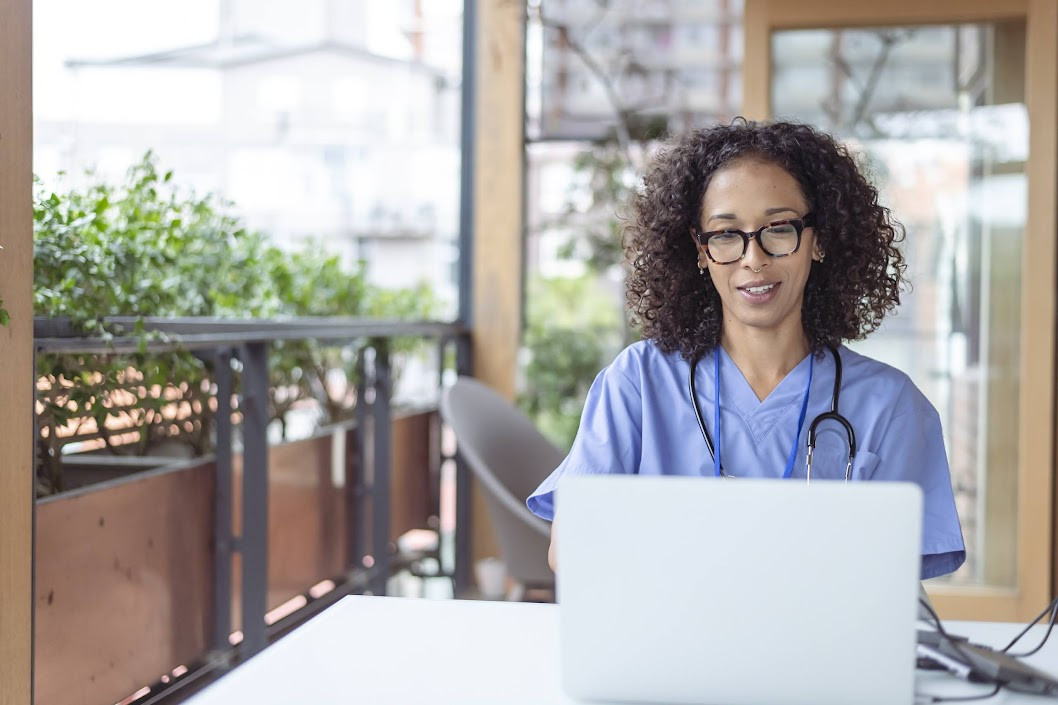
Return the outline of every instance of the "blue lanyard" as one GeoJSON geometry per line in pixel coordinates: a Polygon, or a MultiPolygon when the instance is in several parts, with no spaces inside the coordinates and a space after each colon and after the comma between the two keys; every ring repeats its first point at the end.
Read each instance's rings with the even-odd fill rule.
{"type": "MultiPolygon", "coordinates": [[[[721,463],[721,456],[722,436],[720,422],[720,391],[721,387],[720,374],[720,355],[718,346],[715,353],[715,367],[714,371],[716,382],[716,393],[714,407],[714,427],[716,431],[716,449],[714,455],[714,471],[717,478],[724,475],[721,463]]],[[[808,380],[802,401],[796,433],[788,457],[783,477],[787,479],[791,476],[795,462],[800,434],[805,420],[810,389],[813,375],[814,357],[810,355],[810,362],[808,380]]]]}

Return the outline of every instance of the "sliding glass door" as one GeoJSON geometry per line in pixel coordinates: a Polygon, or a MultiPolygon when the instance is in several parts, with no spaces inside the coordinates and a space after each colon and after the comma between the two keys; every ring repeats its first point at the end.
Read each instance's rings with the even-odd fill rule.
{"type": "Polygon", "coordinates": [[[746,113],[751,117],[786,118],[814,124],[841,138],[866,166],[885,203],[907,229],[903,247],[912,286],[897,313],[868,339],[851,347],[907,371],[939,411],[944,427],[955,492],[968,550],[967,564],[952,576],[928,585],[945,617],[1015,620],[1042,609],[1052,591],[1055,259],[1055,11],[1050,3],[935,2],[927,10],[907,2],[852,3],[818,0],[791,4],[746,0],[746,113]]]}

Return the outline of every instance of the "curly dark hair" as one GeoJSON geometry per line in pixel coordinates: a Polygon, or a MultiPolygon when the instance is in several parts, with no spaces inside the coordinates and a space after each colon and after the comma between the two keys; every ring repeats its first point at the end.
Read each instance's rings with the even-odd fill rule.
{"type": "Polygon", "coordinates": [[[862,338],[877,328],[886,314],[897,307],[906,264],[895,244],[903,239],[904,229],[878,201],[878,192],[867,180],[848,150],[830,136],[807,125],[785,122],[754,122],[738,119],[731,124],[689,131],[671,141],[656,154],[645,177],[643,187],[630,198],[623,239],[627,272],[626,294],[631,323],[666,352],[678,351],[690,362],[715,349],[720,344],[722,319],[721,300],[709,277],[701,277],[690,229],[699,226],[704,193],[714,173],[741,158],[756,158],[776,165],[788,172],[798,183],[814,217],[814,232],[826,257],[825,263],[813,262],[803,295],[802,322],[811,350],[819,355],[826,345],[862,338]]]}

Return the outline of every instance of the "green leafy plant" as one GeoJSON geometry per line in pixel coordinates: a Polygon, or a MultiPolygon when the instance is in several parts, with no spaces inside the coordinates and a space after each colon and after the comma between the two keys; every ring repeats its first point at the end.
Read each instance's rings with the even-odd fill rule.
{"type": "Polygon", "coordinates": [[[159,171],[150,153],[130,169],[124,185],[115,186],[98,181],[83,189],[52,192],[39,188],[35,201],[34,303],[36,315],[66,316],[86,333],[103,332],[100,321],[107,316],[161,316],[184,315],[249,316],[276,314],[281,308],[261,255],[267,250],[262,235],[246,231],[227,205],[210,195],[202,197],[184,193],[172,185],[172,173],[159,171]]]}
{"type": "Polygon", "coordinates": [[[86,188],[51,192],[38,181],[34,202],[34,306],[36,315],[68,319],[76,332],[108,340],[121,333],[140,337],[140,350],[134,355],[96,355],[46,354],[38,356],[39,481],[42,493],[63,488],[61,451],[67,439],[95,433],[112,453],[142,454],[163,441],[175,439],[200,454],[208,448],[209,395],[208,372],[204,363],[187,353],[147,354],[148,336],[139,325],[131,332],[104,325],[107,316],[219,315],[231,311],[231,303],[242,300],[252,309],[263,308],[253,294],[267,290],[267,281],[259,271],[243,266],[237,277],[234,269],[251,257],[260,238],[248,233],[212,199],[181,194],[171,186],[172,173],[160,173],[151,154],[131,168],[120,187],[97,181],[86,188]],[[164,413],[175,406],[177,414],[164,413]]]}
{"type": "MultiPolygon", "coordinates": [[[[137,337],[140,349],[134,354],[43,354],[38,356],[38,492],[45,493],[63,489],[61,450],[71,440],[97,436],[111,453],[141,455],[175,443],[194,456],[210,452],[214,389],[211,361],[180,350],[166,353],[148,352],[149,343],[158,336],[145,331],[142,322],[125,331],[105,322],[106,317],[191,316],[242,318],[293,316],[428,316],[434,300],[422,291],[382,292],[367,283],[363,262],[348,268],[316,241],[291,254],[270,245],[262,234],[246,231],[230,205],[210,195],[200,197],[175,186],[172,173],[160,171],[152,153],[131,167],[124,182],[116,186],[91,177],[88,187],[48,190],[37,180],[34,204],[35,232],[35,315],[68,319],[75,333],[111,341],[117,335],[137,337]]],[[[321,405],[323,423],[350,416],[358,345],[325,346],[313,341],[289,341],[271,346],[272,415],[281,422],[298,401],[315,398],[321,405]],[[336,385],[334,371],[345,374],[349,383],[336,385]]]]}
{"type": "Polygon", "coordinates": [[[569,449],[576,433],[584,400],[591,382],[621,345],[620,314],[594,277],[586,275],[578,278],[536,278],[529,283],[528,292],[534,303],[527,318],[523,341],[528,358],[525,368],[526,388],[519,396],[519,404],[532,418],[541,431],[561,448],[569,449]]]}
{"type": "MultiPolygon", "coordinates": [[[[266,255],[278,298],[283,302],[283,313],[294,316],[356,316],[391,319],[424,319],[433,315],[437,307],[432,291],[424,284],[410,289],[388,290],[368,285],[364,262],[358,262],[350,269],[342,265],[339,255],[327,252],[322,243],[309,241],[300,251],[287,254],[273,248],[266,255]]],[[[355,391],[358,380],[358,361],[364,347],[377,341],[361,340],[342,345],[324,344],[314,340],[278,341],[271,348],[271,393],[272,415],[282,424],[285,437],[285,415],[304,399],[315,399],[321,411],[321,423],[334,423],[351,417],[355,406],[355,391]]],[[[423,343],[417,339],[397,339],[389,343],[396,360],[419,349],[423,343]]]]}

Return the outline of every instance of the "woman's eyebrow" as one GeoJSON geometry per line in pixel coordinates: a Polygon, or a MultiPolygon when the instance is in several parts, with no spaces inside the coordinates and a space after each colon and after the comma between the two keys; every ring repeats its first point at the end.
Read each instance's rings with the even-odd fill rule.
{"type": "MultiPolygon", "coordinates": [[[[788,212],[796,214],[798,211],[790,207],[773,207],[765,210],[764,215],[769,216],[781,213],[788,212]]],[[[715,214],[709,218],[706,222],[710,222],[714,220],[733,220],[737,219],[737,215],[730,213],[722,213],[718,214],[715,214]]]]}

